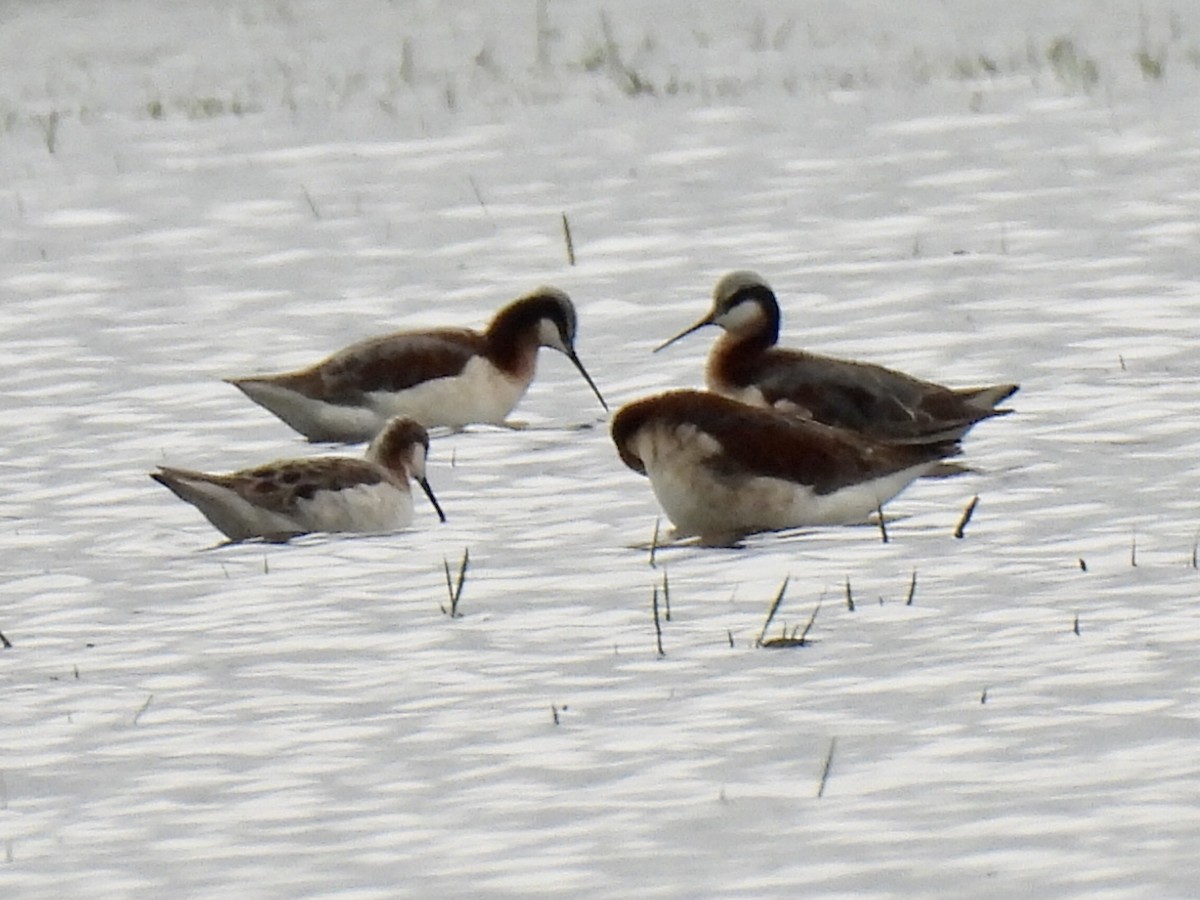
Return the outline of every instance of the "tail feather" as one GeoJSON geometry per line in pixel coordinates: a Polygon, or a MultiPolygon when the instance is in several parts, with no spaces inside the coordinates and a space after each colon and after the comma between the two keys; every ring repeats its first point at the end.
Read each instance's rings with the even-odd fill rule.
{"type": "Polygon", "coordinates": [[[255,511],[232,488],[222,482],[221,477],[191,470],[160,466],[159,471],[149,473],[150,477],[167,488],[179,498],[198,509],[211,524],[233,541],[239,541],[266,533],[295,533],[295,529],[289,529],[283,519],[263,510],[256,515],[263,520],[248,523],[247,517],[255,518],[255,511]],[[270,527],[262,524],[270,519],[270,527]]]}
{"type": "Polygon", "coordinates": [[[158,471],[149,473],[150,477],[187,502],[195,504],[198,498],[209,496],[209,492],[202,489],[204,485],[212,486],[216,480],[212,476],[202,472],[167,466],[160,466],[158,471]]]}
{"type": "Polygon", "coordinates": [[[956,390],[957,394],[973,406],[983,409],[990,409],[995,410],[997,414],[1005,414],[1012,410],[996,410],[997,405],[1018,391],[1020,386],[1016,384],[1000,384],[976,388],[971,388],[956,390]]]}

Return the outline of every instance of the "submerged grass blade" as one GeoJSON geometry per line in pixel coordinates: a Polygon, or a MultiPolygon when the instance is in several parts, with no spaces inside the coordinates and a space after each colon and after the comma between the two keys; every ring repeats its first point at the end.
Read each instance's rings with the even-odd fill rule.
{"type": "Polygon", "coordinates": [[[833,759],[836,747],[837,737],[831,738],[829,749],[824,764],[817,793],[818,798],[823,797],[824,793],[826,789],[830,773],[833,759]]]}
{"type": "Polygon", "coordinates": [[[154,694],[149,694],[142,706],[136,711],[132,719],[132,725],[137,725],[141,716],[148,710],[153,700],[154,694]]]}
{"type": "Polygon", "coordinates": [[[322,216],[320,211],[310,193],[306,187],[302,185],[301,188],[304,199],[315,220],[320,220],[322,216]]]}

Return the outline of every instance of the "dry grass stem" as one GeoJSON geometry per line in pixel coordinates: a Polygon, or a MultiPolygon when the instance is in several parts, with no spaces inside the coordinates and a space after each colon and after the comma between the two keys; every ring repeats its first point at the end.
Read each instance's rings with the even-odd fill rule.
{"type": "Polygon", "coordinates": [[[652,600],[652,607],[654,624],[655,628],[657,652],[659,657],[665,657],[665,653],[662,642],[662,630],[659,609],[659,595],[658,586],[654,585],[652,600]]]}
{"type": "Polygon", "coordinates": [[[822,604],[820,597],[808,621],[799,636],[800,643],[803,644],[807,642],[807,636],[814,624],[822,604]]]}
{"type": "Polygon", "coordinates": [[[954,531],[954,537],[957,539],[962,539],[965,533],[965,529],[972,517],[979,500],[979,496],[975,495],[965,509],[954,531]]]}
{"type": "Polygon", "coordinates": [[[457,609],[464,585],[469,562],[469,548],[465,548],[459,569],[456,583],[452,578],[448,562],[444,557],[443,564],[445,577],[450,603],[449,610],[444,606],[440,607],[443,613],[447,614],[452,618],[461,617],[457,609]]]}
{"type": "Polygon", "coordinates": [[[769,627],[781,604],[789,581],[789,577],[785,577],[769,608],[768,613],[756,642],[756,646],[763,646],[764,639],[769,627]]]}
{"type": "Polygon", "coordinates": [[[576,259],[571,230],[567,216],[564,211],[561,217],[567,255],[568,264],[575,267],[576,259]]]}
{"type": "Polygon", "coordinates": [[[789,633],[786,623],[783,627],[780,636],[773,638],[765,638],[766,631],[780,604],[787,581],[786,578],[770,609],[762,631],[756,641],[756,646],[771,649],[808,646],[808,635],[815,622],[823,601],[823,597],[819,599],[803,629],[796,625],[789,633]]]}

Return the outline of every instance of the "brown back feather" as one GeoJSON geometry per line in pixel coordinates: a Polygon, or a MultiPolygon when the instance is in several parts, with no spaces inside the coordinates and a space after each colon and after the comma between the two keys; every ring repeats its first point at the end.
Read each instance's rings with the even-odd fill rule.
{"type": "Polygon", "coordinates": [[[294,510],[299,501],[311,499],[322,490],[342,490],[361,485],[379,484],[386,476],[378,466],[364,460],[350,457],[317,457],[312,459],[284,460],[233,473],[227,477],[228,485],[247,501],[276,512],[286,513],[294,510]]]}
{"type": "Polygon", "coordinates": [[[450,377],[459,374],[473,355],[482,352],[485,343],[481,335],[468,329],[438,329],[418,332],[400,332],[366,340],[347,347],[308,369],[275,380],[330,403],[352,405],[361,404],[364,393],[375,391],[401,391],[433,378],[450,377]]]}
{"type": "Polygon", "coordinates": [[[691,424],[721,445],[722,453],[708,462],[714,471],[731,477],[762,476],[777,478],[811,486],[819,494],[829,493],[842,487],[959,453],[955,443],[896,445],[880,443],[842,429],[737,402],[712,393],[677,391],[640,400],[621,409],[613,419],[612,435],[624,463],[644,475],[645,463],[632,451],[631,440],[641,428],[657,424],[672,427],[691,424]]]}
{"type": "Polygon", "coordinates": [[[757,385],[770,405],[784,401],[800,408],[819,422],[855,431],[878,440],[910,442],[939,441],[956,437],[979,421],[1002,413],[981,406],[945,387],[876,365],[816,355],[804,351],[774,348],[761,352],[746,352],[747,348],[724,340],[713,353],[712,372],[716,379],[740,387],[757,385]]]}

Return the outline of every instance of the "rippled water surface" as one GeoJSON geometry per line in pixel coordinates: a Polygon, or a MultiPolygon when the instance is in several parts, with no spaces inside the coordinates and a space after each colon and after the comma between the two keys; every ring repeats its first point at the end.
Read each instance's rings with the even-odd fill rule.
{"type": "MultiPolygon", "coordinates": [[[[489,75],[486,104],[459,78],[385,96],[350,89],[355,59],[324,61],[344,82],[297,69],[292,100],[274,90],[284,50],[244,58],[220,36],[228,21],[287,43],[309,40],[334,7],[243,3],[206,19],[213,59],[236,55],[249,112],[200,115],[184,101],[208,96],[207,52],[187,68],[167,27],[161,57],[115,40],[143,7],[14,5],[9,43],[36,32],[48,63],[4,99],[6,184],[0,192],[0,391],[6,400],[0,455],[0,664],[4,688],[0,766],[0,881],[13,896],[581,895],[1184,896],[1195,889],[1200,831],[1198,485],[1200,126],[1194,49],[1200,24],[1155,6],[1144,13],[1172,49],[1166,78],[1142,78],[1128,46],[1065,20],[1037,31],[1019,7],[1010,30],[1042,45],[1076,26],[1101,75],[1090,91],[1045,64],[995,77],[903,80],[887,63],[907,56],[844,25],[779,37],[791,13],[761,4],[771,41],[733,97],[715,52],[684,60],[637,43],[635,13],[617,3],[611,22],[631,64],[664,65],[713,90],[626,97],[595,73],[566,65],[545,98],[507,70],[489,75]],[[441,526],[421,498],[413,530],[397,535],[222,546],[203,517],[145,477],[159,462],[221,470],[282,456],[360,450],[309,446],[220,378],[303,365],[361,336],[436,323],[482,325],[499,305],[540,282],[566,288],[580,310],[579,354],[613,406],[667,387],[699,385],[712,334],[700,333],[653,357],[650,349],[704,312],[713,280],[730,268],[757,268],[781,294],[785,343],[883,363],[953,385],[1018,380],[1015,415],[980,425],[965,444],[974,475],[915,484],[889,507],[889,543],[872,527],[759,536],[737,549],[647,548],[658,514],[647,483],[619,463],[601,409],[566,359],[548,350],[516,416],[530,427],[435,436],[429,476],[450,520],[441,526]],[[885,83],[787,82],[782,60],[808,43],[885,83]],[[772,633],[815,619],[807,648],[756,649],[767,605],[790,578],[772,633]],[[459,618],[448,618],[444,570],[470,552],[459,618]],[[650,596],[667,579],[670,608],[657,657],[650,596]],[[963,540],[951,534],[968,500],[980,500],[963,540]],[[560,216],[569,216],[578,265],[567,265],[560,216]],[[33,29],[71,15],[72,30],[33,29]]],[[[434,10],[412,5],[413,22],[469,49],[484,12],[438,32],[434,10]]],[[[700,4],[695,27],[721,33],[724,14],[700,4]]],[[[944,53],[1000,53],[949,37],[944,53]]],[[[529,41],[533,12],[510,27],[529,41]]]]}

